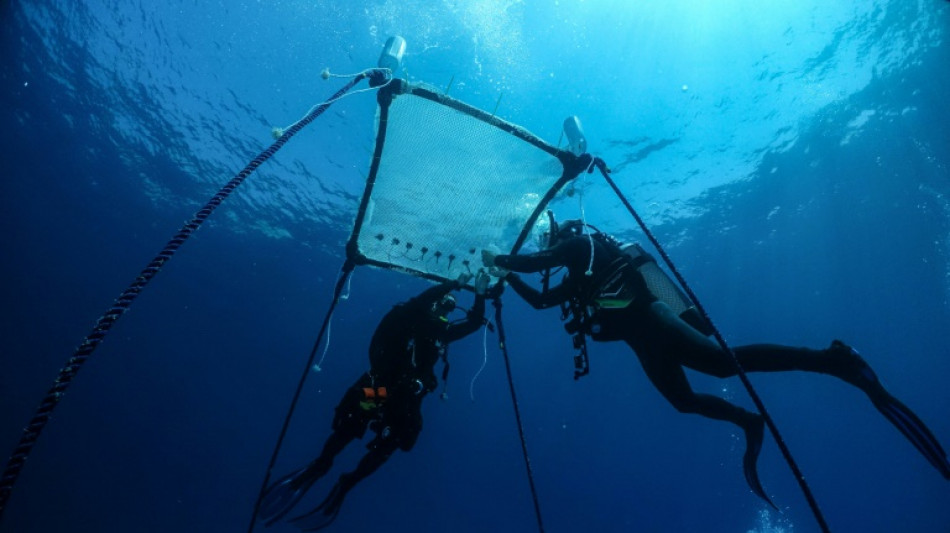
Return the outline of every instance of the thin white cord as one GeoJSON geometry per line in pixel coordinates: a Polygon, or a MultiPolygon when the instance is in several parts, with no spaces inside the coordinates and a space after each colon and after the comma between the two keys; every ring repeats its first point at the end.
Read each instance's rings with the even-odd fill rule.
{"type": "MultiPolygon", "coordinates": [[[[294,127],[308,116],[317,108],[324,105],[328,105],[349,96],[364,92],[375,91],[388,85],[394,80],[391,69],[381,69],[389,72],[389,79],[383,84],[377,87],[372,87],[360,89],[345,93],[342,95],[314,105],[297,121],[285,128],[281,128],[277,127],[273,128],[272,133],[275,139],[279,138],[288,130],[294,127]]],[[[323,79],[327,79],[331,77],[350,78],[365,74],[373,70],[380,70],[378,69],[367,69],[357,74],[339,75],[330,73],[328,69],[325,69],[322,74],[323,79]]]]}
{"type": "MultiPolygon", "coordinates": [[[[329,345],[330,345],[332,326],[332,313],[327,324],[326,339],[323,352],[320,359],[312,368],[313,371],[318,372],[322,371],[322,365],[328,352],[329,345]]],[[[346,293],[340,296],[341,301],[349,298],[352,279],[352,273],[347,279],[346,293]]]]}
{"type": "Polygon", "coordinates": [[[590,246],[590,259],[587,271],[585,272],[585,276],[592,277],[592,269],[594,261],[594,245],[592,236],[587,226],[583,200],[583,189],[580,189],[578,193],[578,198],[580,209],[583,229],[588,238],[590,246]]]}
{"type": "Polygon", "coordinates": [[[347,278],[346,292],[342,295],[340,297],[341,300],[348,300],[351,290],[351,284],[353,276],[356,273],[354,272],[347,278]]]}
{"type": "Polygon", "coordinates": [[[386,68],[366,69],[357,73],[351,74],[334,74],[330,72],[329,68],[325,68],[321,73],[321,77],[325,79],[329,79],[330,77],[341,78],[354,78],[361,75],[365,75],[370,72],[374,70],[382,70],[387,72],[391,78],[393,74],[392,69],[386,68]]]}
{"type": "Polygon", "coordinates": [[[487,337],[488,329],[487,324],[483,328],[483,361],[481,366],[472,379],[470,383],[470,397],[473,402],[475,401],[474,394],[474,386],[475,382],[485,368],[487,364],[487,337]]]}
{"type": "Polygon", "coordinates": [[[327,354],[330,343],[332,326],[332,314],[330,320],[327,325],[326,339],[324,349],[321,356],[320,360],[312,367],[314,372],[318,372],[322,371],[322,364],[327,354]]]}

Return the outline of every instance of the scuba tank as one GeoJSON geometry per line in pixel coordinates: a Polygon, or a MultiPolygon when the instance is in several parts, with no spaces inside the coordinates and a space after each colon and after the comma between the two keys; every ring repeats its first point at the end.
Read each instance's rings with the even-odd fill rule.
{"type": "Polygon", "coordinates": [[[607,311],[627,308],[636,300],[643,297],[639,284],[631,281],[631,276],[640,275],[653,298],[666,304],[685,322],[705,336],[713,334],[713,328],[701,315],[695,305],[672,278],[659,266],[654,257],[637,244],[621,244],[609,236],[599,233],[591,236],[616,251],[616,257],[597,274],[587,294],[580,297],[564,314],[573,315],[573,319],[565,325],[569,332],[580,331],[588,334],[596,340],[618,340],[623,337],[627,318],[607,311]]]}
{"type": "MultiPolygon", "coordinates": [[[[621,260],[638,271],[645,281],[649,291],[657,300],[666,303],[682,320],[701,333],[706,336],[713,334],[713,328],[700,314],[695,305],[672,278],[664,271],[660,267],[653,256],[644,250],[639,244],[634,243],[621,246],[620,250],[623,255],[621,260]]],[[[629,301],[624,305],[616,305],[616,300],[609,300],[603,305],[597,305],[602,308],[613,308],[629,306],[629,301]]],[[[595,296],[594,302],[600,304],[595,296]]]]}
{"type": "Polygon", "coordinates": [[[672,278],[659,266],[654,257],[637,244],[621,244],[610,236],[597,232],[589,236],[614,250],[615,258],[596,274],[588,291],[561,305],[562,320],[567,320],[563,327],[572,336],[574,352],[575,380],[589,373],[588,353],[586,343],[587,334],[597,341],[611,341],[622,340],[629,325],[629,314],[609,311],[624,309],[643,297],[642,286],[631,281],[632,276],[641,275],[647,290],[658,301],[664,302],[685,322],[705,336],[713,334],[713,328],[701,315],[695,305],[672,278]]]}

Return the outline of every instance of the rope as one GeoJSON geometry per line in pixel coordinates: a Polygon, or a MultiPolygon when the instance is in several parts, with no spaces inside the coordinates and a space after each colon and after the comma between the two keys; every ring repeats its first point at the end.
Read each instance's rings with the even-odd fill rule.
{"type": "Polygon", "coordinates": [[[260,504],[270,480],[271,475],[287,432],[294,412],[301,396],[305,382],[314,364],[315,357],[324,335],[328,328],[334,311],[344,287],[354,266],[348,259],[342,267],[340,278],[337,282],[331,303],[303,370],[284,421],[263,479],[248,528],[249,533],[253,532],[257,520],[260,504]]]}
{"type": "Polygon", "coordinates": [[[343,94],[347,91],[341,91],[335,94],[330,98],[318,104],[313,105],[301,119],[286,128],[275,127],[272,132],[275,138],[280,138],[283,134],[309,118],[311,113],[320,107],[326,107],[346,96],[352,96],[360,93],[378,90],[390,84],[393,80],[392,71],[387,68],[381,68],[377,69],[367,69],[358,73],[341,75],[335,74],[330,74],[329,69],[325,69],[322,73],[323,79],[336,78],[354,78],[347,88],[352,87],[355,83],[364,78],[376,75],[381,75],[385,76],[385,81],[363,89],[360,89],[348,94],[343,94]]]}
{"type": "Polygon", "coordinates": [[[487,365],[487,349],[488,325],[483,326],[483,360],[481,366],[470,381],[470,398],[473,403],[475,401],[474,394],[474,386],[476,381],[487,365]]]}
{"type": "Polygon", "coordinates": [[[512,399],[524,459],[535,511],[536,519],[538,524],[539,532],[544,533],[541,511],[527,447],[524,429],[513,381],[509,357],[507,352],[506,343],[501,311],[502,305],[500,297],[493,298],[493,304],[496,309],[496,323],[498,327],[499,335],[499,346],[503,354],[510,392],[512,399]]]}
{"type": "MultiPolygon", "coordinates": [[[[1,518],[14,486],[31,451],[55,408],[81,367],[102,341],[115,323],[128,309],[139,294],[183,244],[227,197],[256,169],[275,154],[292,137],[326,110],[329,104],[324,104],[314,109],[280,136],[274,143],[255,158],[210,199],[208,203],[193,216],[152,260],[114,302],[112,307],[98,319],[91,333],[87,335],[59,373],[54,383],[36,410],[9,459],[0,480],[0,514],[1,518]]],[[[329,101],[338,99],[366,75],[360,75],[337,92],[329,101]]]]}
{"type": "Polygon", "coordinates": [[[583,200],[583,188],[578,193],[578,199],[580,210],[583,231],[588,238],[590,246],[590,259],[587,270],[585,272],[585,276],[589,277],[593,274],[592,270],[594,262],[594,244],[592,235],[587,224],[583,200]]]}
{"type": "Polygon", "coordinates": [[[700,314],[710,325],[715,338],[723,350],[730,355],[738,375],[777,443],[788,465],[792,471],[817,521],[822,532],[829,533],[830,529],[807,482],[780,433],[776,424],[766,409],[764,404],[748,378],[735,353],[725,340],[714,324],[699,300],[662,246],[611,178],[603,160],[596,158],[592,164],[590,172],[596,167],[641,228],[663,259],[696,307],[700,314]]]}
{"type": "MultiPolygon", "coordinates": [[[[319,361],[313,365],[312,370],[319,372],[322,371],[322,365],[328,352],[331,340],[332,324],[328,322],[326,332],[326,341],[319,361]]],[[[339,299],[346,300],[347,298],[343,296],[340,296],[339,299]]]]}

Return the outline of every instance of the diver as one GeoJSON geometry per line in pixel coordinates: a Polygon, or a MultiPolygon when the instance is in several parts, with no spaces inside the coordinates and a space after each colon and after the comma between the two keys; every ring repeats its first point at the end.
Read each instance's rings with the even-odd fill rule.
{"type": "Polygon", "coordinates": [[[424,397],[439,386],[433,367],[441,358],[446,366],[442,378],[447,379],[448,362],[446,357],[448,344],[475,332],[484,324],[485,292],[491,277],[481,269],[472,281],[475,294],[473,306],[464,320],[450,322],[446,316],[457,307],[451,291],[460,289],[472,276],[464,273],[457,281],[446,282],[428,289],[408,301],[398,304],[383,317],[372,337],[369,350],[370,368],[346,392],[335,410],[331,433],[318,457],[304,467],[283,477],[267,488],[259,503],[259,515],[269,526],[281,519],[297,504],[312,485],[329,471],[336,456],[354,439],[361,439],[369,427],[376,435],[367,445],[368,450],[353,471],[341,475],[323,502],[310,512],[291,520],[303,530],[312,531],[326,527],[336,518],[346,495],[358,482],[373,473],[398,449],[408,452],[412,449],[422,428],[421,404],[424,397]]]}
{"type": "MultiPolygon", "coordinates": [[[[735,361],[710,337],[712,329],[668,276],[661,271],[652,257],[636,244],[626,245],[579,220],[566,221],[560,229],[549,210],[547,228],[539,237],[540,251],[522,255],[498,255],[488,250],[482,252],[483,262],[492,274],[503,279],[532,307],[540,309],[561,305],[567,331],[575,335],[575,345],[586,360],[585,335],[597,341],[624,341],[634,350],[650,382],[679,412],[692,413],[737,424],[745,432],[746,448],[743,459],[744,475],[753,492],[772,505],[758,478],[756,463],[763,439],[764,419],[759,413],[746,410],[714,395],[693,392],[683,367],[721,378],[731,377],[738,373],[735,361]],[[549,272],[557,267],[566,267],[567,271],[560,284],[539,291],[513,273],[549,272]],[[665,282],[668,290],[655,290],[665,282]]],[[[746,372],[807,371],[834,376],[862,390],[877,408],[925,457],[946,479],[950,479],[950,466],[945,452],[933,434],[911,410],[885,390],[875,373],[855,349],[836,339],[826,350],[762,344],[735,347],[734,352],[741,368],[746,372]]],[[[583,372],[575,372],[575,378],[586,372],[586,362],[582,362],[583,372]]],[[[545,230],[543,221],[535,228],[545,230]]]]}

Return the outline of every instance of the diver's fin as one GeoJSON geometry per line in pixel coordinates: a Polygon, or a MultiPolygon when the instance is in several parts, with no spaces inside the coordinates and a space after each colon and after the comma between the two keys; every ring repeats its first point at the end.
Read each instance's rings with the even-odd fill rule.
{"type": "Polygon", "coordinates": [[[873,404],[920,452],[941,474],[946,479],[950,479],[950,463],[944,450],[937,439],[922,421],[905,405],[886,391],[877,376],[856,350],[843,342],[835,339],[828,350],[837,356],[839,377],[861,389],[871,400],[873,404]]]}
{"type": "Polygon", "coordinates": [[[261,499],[258,510],[260,519],[265,521],[268,527],[282,518],[293,508],[316,481],[325,473],[326,469],[314,468],[314,464],[312,464],[284,476],[267,488],[261,499]]]}
{"type": "Polygon", "coordinates": [[[754,493],[765,501],[776,510],[778,509],[766,494],[759,479],[757,471],[757,459],[762,447],[764,432],[764,422],[761,416],[756,415],[755,419],[750,424],[745,427],[746,449],[743,459],[743,468],[745,477],[749,486],[754,493]]]}
{"type": "Polygon", "coordinates": [[[948,462],[947,455],[937,439],[922,421],[908,407],[881,388],[873,393],[867,392],[873,404],[918,450],[941,474],[944,478],[950,480],[950,462],[948,462]]]}
{"type": "Polygon", "coordinates": [[[321,530],[331,525],[335,520],[339,514],[340,506],[324,509],[323,512],[311,514],[306,520],[299,521],[295,520],[294,523],[303,531],[316,531],[321,530]]]}
{"type": "Polygon", "coordinates": [[[303,531],[316,531],[324,528],[330,525],[337,517],[344,498],[348,490],[344,489],[342,483],[338,482],[334,486],[324,501],[312,510],[290,520],[303,531]]]}
{"type": "Polygon", "coordinates": [[[829,372],[834,375],[866,392],[870,390],[881,386],[879,379],[873,370],[860,355],[858,351],[849,345],[839,340],[833,340],[827,351],[831,356],[829,372]]]}

